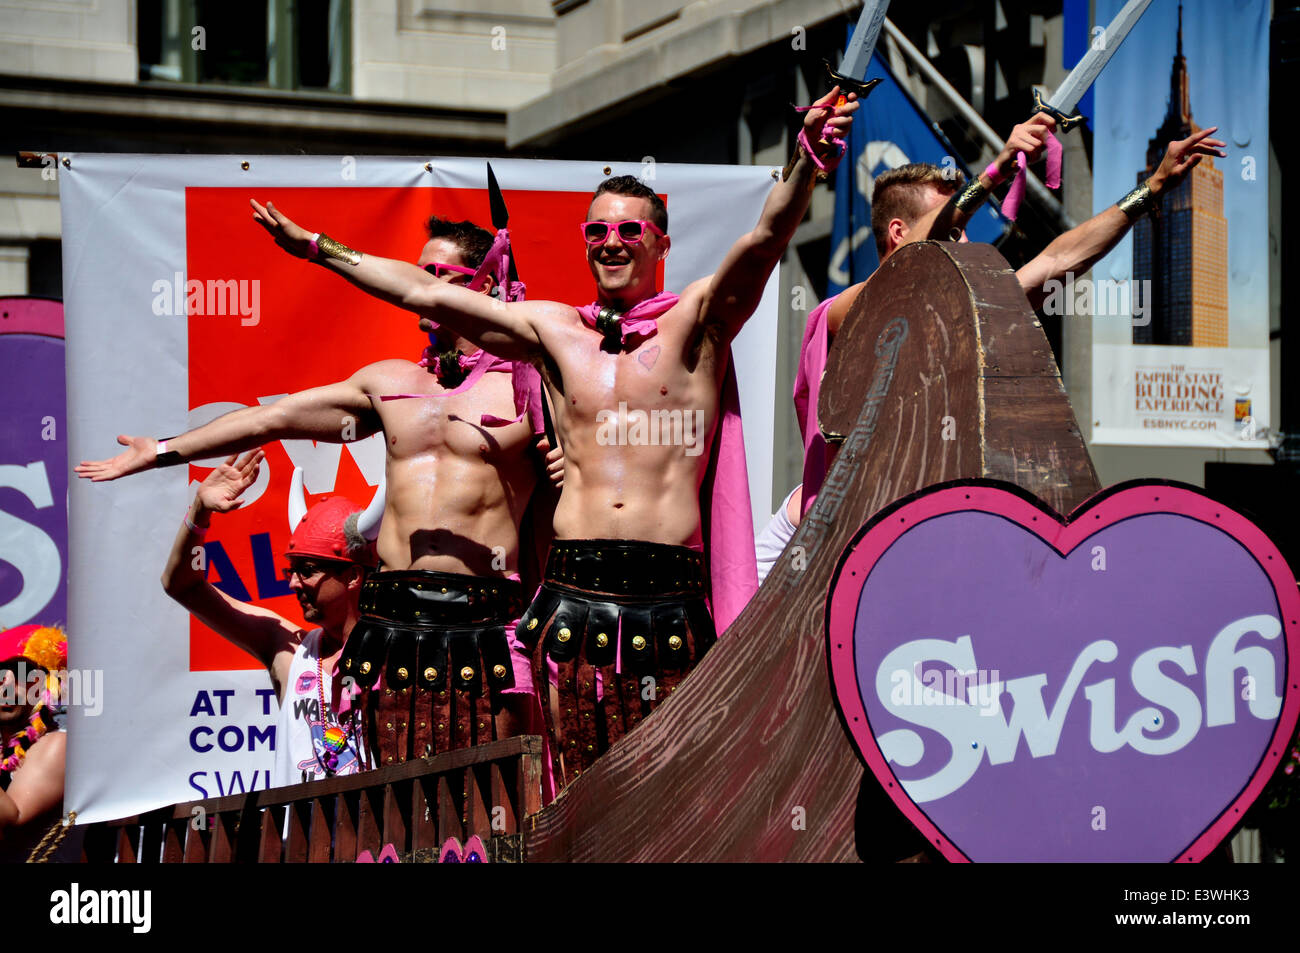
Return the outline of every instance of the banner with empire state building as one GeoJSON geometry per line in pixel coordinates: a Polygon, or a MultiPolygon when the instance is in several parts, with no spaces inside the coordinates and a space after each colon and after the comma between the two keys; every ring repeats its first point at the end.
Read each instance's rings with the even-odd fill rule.
{"type": "MultiPolygon", "coordinates": [[[[1268,242],[1268,0],[1155,0],[1097,82],[1094,117],[1094,213],[1102,212],[1156,172],[1170,144],[1217,125],[1215,137],[1227,141],[1227,159],[1205,157],[1177,187],[1160,197],[1159,210],[1138,220],[1129,235],[1095,265],[1088,290],[1092,307],[1075,305],[1074,313],[1093,313],[1093,443],[1264,449],[1270,428],[1268,242]]],[[[1105,25],[1119,11],[1123,0],[1096,0],[1094,21],[1105,25]]],[[[1093,43],[1106,41],[1101,27],[1093,27],[1093,43]]]]}

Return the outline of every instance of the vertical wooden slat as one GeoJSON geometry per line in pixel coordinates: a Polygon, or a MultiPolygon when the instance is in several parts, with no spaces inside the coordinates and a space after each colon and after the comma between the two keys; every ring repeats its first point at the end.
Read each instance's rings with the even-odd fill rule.
{"type": "Polygon", "coordinates": [[[202,829],[196,830],[192,823],[187,823],[185,829],[185,838],[182,862],[189,864],[207,862],[215,818],[205,815],[202,829]]]}
{"type": "Polygon", "coordinates": [[[260,838],[256,861],[260,863],[280,863],[282,851],[281,816],[276,808],[269,807],[262,810],[260,824],[260,838]]]}
{"type": "Polygon", "coordinates": [[[479,764],[468,767],[465,773],[466,800],[465,804],[466,836],[477,835],[486,840],[491,836],[491,818],[489,807],[491,801],[490,784],[490,764],[479,764]]]}
{"type": "Polygon", "coordinates": [[[437,782],[438,799],[437,808],[439,846],[450,837],[464,838],[465,834],[459,806],[452,791],[460,792],[463,797],[464,770],[456,770],[438,775],[437,782]]]}
{"type": "Polygon", "coordinates": [[[357,847],[358,853],[368,850],[376,857],[383,845],[380,839],[380,824],[383,808],[383,789],[362,789],[358,802],[357,847]]]}
{"type": "Polygon", "coordinates": [[[288,831],[284,847],[284,863],[300,863],[308,861],[308,825],[310,824],[312,801],[297,800],[288,804],[285,809],[288,814],[288,831]]]}
{"type": "Polygon", "coordinates": [[[188,820],[184,818],[174,818],[165,822],[162,858],[162,863],[179,863],[183,861],[186,832],[189,826],[188,820]]]}
{"type": "Polygon", "coordinates": [[[335,798],[315,798],[311,800],[310,832],[308,854],[308,863],[328,863],[331,859],[331,853],[334,831],[333,815],[335,798]]]}
{"type": "Polygon", "coordinates": [[[503,813],[503,824],[500,829],[492,827],[491,834],[514,834],[518,832],[516,800],[517,793],[507,779],[513,772],[509,761],[495,761],[489,764],[489,793],[490,799],[489,812],[492,820],[503,813]],[[503,808],[504,812],[498,812],[497,808],[503,808]]]}
{"type": "Polygon", "coordinates": [[[358,814],[360,796],[359,792],[347,792],[339,795],[336,804],[336,816],[334,862],[354,862],[358,854],[357,841],[358,814]]]}
{"type": "Polygon", "coordinates": [[[237,835],[236,826],[239,816],[231,812],[214,815],[209,815],[209,826],[212,832],[212,839],[208,859],[209,863],[230,863],[233,858],[237,835]]]}
{"type": "Polygon", "coordinates": [[[524,828],[523,819],[538,812],[542,809],[542,801],[543,753],[540,749],[520,755],[517,760],[517,778],[519,794],[517,804],[519,813],[520,828],[524,828]]]}
{"type": "Polygon", "coordinates": [[[412,831],[412,851],[423,849],[436,849],[440,846],[437,839],[436,815],[437,791],[436,777],[425,776],[415,781],[412,785],[411,795],[412,805],[411,825],[412,831]]]}
{"type": "Polygon", "coordinates": [[[391,844],[399,855],[407,852],[408,820],[411,803],[411,789],[414,785],[407,780],[384,785],[381,845],[391,844]]]}

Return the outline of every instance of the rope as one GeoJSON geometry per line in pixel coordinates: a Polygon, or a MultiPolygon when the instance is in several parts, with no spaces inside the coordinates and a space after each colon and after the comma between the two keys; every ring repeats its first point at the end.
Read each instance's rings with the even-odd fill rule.
{"type": "Polygon", "coordinates": [[[46,863],[57,849],[74,823],[77,815],[74,810],[68,814],[66,825],[62,819],[56,820],[50,829],[33,849],[27,860],[27,863],[46,863]]]}

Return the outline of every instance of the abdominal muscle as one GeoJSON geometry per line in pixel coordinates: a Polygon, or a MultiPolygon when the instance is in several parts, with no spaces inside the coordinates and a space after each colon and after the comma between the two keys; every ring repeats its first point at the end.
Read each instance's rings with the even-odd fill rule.
{"type": "Polygon", "coordinates": [[[406,460],[388,460],[386,504],[377,550],[385,570],[412,569],[504,577],[517,573],[519,537],[518,528],[535,478],[528,460],[521,460],[511,485],[503,480],[499,470],[480,459],[453,456],[424,454],[406,460]]]}
{"type": "MultiPolygon", "coordinates": [[[[699,491],[709,460],[709,440],[702,437],[701,453],[688,456],[681,446],[608,446],[597,443],[596,431],[588,426],[580,433],[565,439],[565,484],[553,519],[557,539],[597,538],[639,540],[665,544],[697,547],[702,543],[699,491]]],[[[711,438],[711,420],[705,434],[711,438]]]]}

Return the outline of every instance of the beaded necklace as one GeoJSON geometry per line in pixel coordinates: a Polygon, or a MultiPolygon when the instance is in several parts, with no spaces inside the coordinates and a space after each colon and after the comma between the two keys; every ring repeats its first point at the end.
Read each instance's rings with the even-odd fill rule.
{"type": "Polygon", "coordinates": [[[4,744],[0,761],[0,773],[12,775],[22,763],[33,744],[49,730],[42,716],[43,703],[36,706],[29,718],[26,728],[13,734],[4,744]]]}
{"type": "Polygon", "coordinates": [[[318,757],[319,762],[329,776],[333,776],[338,767],[339,756],[345,751],[352,728],[351,723],[345,727],[341,721],[332,723],[323,691],[323,655],[318,651],[318,670],[317,687],[321,721],[323,726],[322,743],[325,750],[323,757],[318,757]]]}

